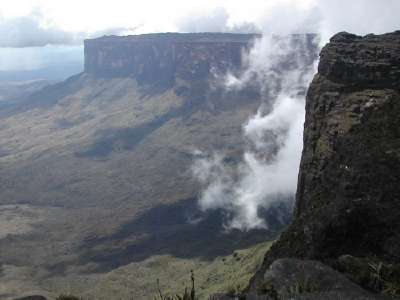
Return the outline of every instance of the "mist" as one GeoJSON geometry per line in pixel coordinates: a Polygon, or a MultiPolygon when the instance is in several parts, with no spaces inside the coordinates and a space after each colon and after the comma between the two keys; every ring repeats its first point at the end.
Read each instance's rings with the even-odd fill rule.
{"type": "MultiPolygon", "coordinates": [[[[268,228],[268,220],[264,220],[259,213],[261,208],[267,209],[283,199],[293,199],[296,191],[299,166],[301,158],[305,100],[305,94],[300,91],[307,88],[316,70],[316,61],[310,65],[306,64],[304,58],[297,57],[291,69],[279,73],[280,65],[291,55],[297,55],[301,49],[292,48],[289,35],[293,34],[316,33],[320,39],[319,43],[321,47],[328,42],[332,35],[341,31],[353,32],[358,34],[381,33],[398,29],[399,23],[392,10],[400,9],[400,2],[388,1],[383,11],[381,4],[360,0],[349,3],[344,1],[314,1],[309,5],[303,5],[288,1],[275,2],[253,26],[262,30],[263,38],[257,42],[247,57],[249,67],[239,78],[229,73],[225,79],[226,89],[240,89],[256,77],[262,87],[264,97],[273,106],[269,111],[266,104],[262,103],[256,115],[250,118],[243,126],[243,135],[247,149],[236,169],[232,170],[230,166],[225,166],[223,153],[205,154],[196,161],[193,167],[193,173],[203,187],[199,200],[201,210],[224,209],[230,217],[225,227],[248,230],[255,228],[268,228]],[[285,37],[279,43],[272,39],[274,35],[285,37]]],[[[220,22],[214,21],[220,25],[229,23],[229,18],[221,13],[220,22]]]]}
{"type": "Polygon", "coordinates": [[[230,166],[225,166],[223,153],[205,154],[196,161],[193,167],[193,174],[203,186],[199,199],[199,205],[202,210],[219,209],[225,210],[230,217],[225,225],[227,229],[234,229],[249,230],[255,228],[269,228],[268,220],[264,220],[259,214],[261,208],[268,209],[278,202],[284,200],[292,199],[296,189],[298,170],[302,147],[302,131],[304,120],[304,92],[311,79],[314,72],[313,58],[308,56],[307,41],[307,36],[293,36],[289,35],[277,37],[271,34],[264,34],[263,38],[258,41],[248,55],[248,68],[238,78],[229,73],[225,79],[226,89],[240,89],[251,82],[258,81],[264,96],[260,107],[256,115],[252,116],[243,126],[243,137],[246,142],[246,149],[240,163],[232,170],[230,166]],[[286,66],[289,61],[290,65],[286,66]]]}

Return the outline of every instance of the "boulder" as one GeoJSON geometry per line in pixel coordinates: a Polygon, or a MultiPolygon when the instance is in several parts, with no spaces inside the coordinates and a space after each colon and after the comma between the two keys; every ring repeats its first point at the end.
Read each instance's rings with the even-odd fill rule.
{"type": "Polygon", "coordinates": [[[351,281],[345,276],[320,262],[311,260],[302,260],[290,258],[288,259],[279,259],[272,263],[265,273],[263,279],[263,285],[259,286],[262,290],[263,286],[271,295],[273,290],[277,299],[294,297],[297,299],[311,297],[317,299],[322,299],[328,297],[340,296],[349,299],[375,299],[373,295],[351,281]],[[320,298],[316,297],[320,294],[320,298]]]}

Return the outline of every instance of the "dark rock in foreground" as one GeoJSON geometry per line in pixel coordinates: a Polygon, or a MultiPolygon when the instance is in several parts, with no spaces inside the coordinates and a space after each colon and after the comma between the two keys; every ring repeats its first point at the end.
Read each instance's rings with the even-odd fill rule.
{"type": "MultiPolygon", "coordinates": [[[[271,264],[278,258],[292,257],[320,260],[334,266],[341,255],[350,255],[362,258],[376,265],[385,264],[398,264],[400,260],[400,119],[400,31],[383,35],[369,35],[362,37],[345,33],[338,33],[322,51],[318,72],[309,88],[306,104],[306,116],[304,136],[304,146],[299,176],[296,204],[295,220],[266,256],[263,266],[255,277],[251,284],[251,289],[256,290],[258,285],[262,283],[264,274],[271,264]]],[[[387,283],[387,278],[380,278],[382,285],[387,283]]],[[[374,271],[369,268],[372,276],[374,271]]]]}
{"type": "Polygon", "coordinates": [[[302,260],[290,258],[288,259],[279,259],[273,262],[266,271],[263,276],[262,282],[254,293],[239,296],[219,295],[214,295],[210,300],[227,300],[231,299],[256,300],[296,299],[301,300],[326,299],[387,299],[384,297],[370,293],[353,282],[343,274],[320,262],[311,260],[302,260]]]}
{"type": "Polygon", "coordinates": [[[270,293],[274,290],[279,297],[286,299],[292,298],[299,299],[375,299],[375,295],[371,294],[352,282],[342,274],[323,264],[317,261],[293,259],[279,259],[272,263],[264,275],[263,279],[267,289],[271,288],[270,293]]]}

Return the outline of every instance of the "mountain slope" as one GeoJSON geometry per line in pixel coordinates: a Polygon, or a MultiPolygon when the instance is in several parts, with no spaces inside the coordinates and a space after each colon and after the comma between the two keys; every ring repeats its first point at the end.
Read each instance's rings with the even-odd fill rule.
{"type": "MultiPolygon", "coordinates": [[[[261,84],[253,82],[239,89],[226,89],[224,76],[229,72],[240,74],[246,67],[244,56],[257,36],[224,34],[158,34],[139,37],[106,37],[86,42],[85,72],[72,77],[63,82],[47,87],[0,110],[0,208],[4,219],[0,224],[12,223],[0,229],[0,259],[2,267],[0,293],[6,299],[33,292],[52,295],[65,291],[59,288],[79,279],[85,282],[132,263],[140,263],[156,256],[166,256],[174,259],[213,262],[215,257],[230,255],[234,250],[249,247],[260,242],[274,239],[287,218],[266,230],[257,230],[247,233],[236,231],[225,233],[223,226],[225,216],[223,212],[204,213],[199,211],[196,202],[200,188],[192,176],[191,167],[200,150],[204,153],[218,151],[226,153],[226,165],[233,165],[239,160],[245,148],[245,142],[242,138],[242,124],[255,113],[263,98],[261,84]]],[[[311,35],[308,40],[311,53],[316,49],[311,35]]]]}
{"type": "MultiPolygon", "coordinates": [[[[106,272],[116,267],[153,256],[167,254],[189,258],[203,255],[198,250],[215,241],[221,226],[220,216],[205,217],[204,223],[191,225],[188,220],[202,217],[196,206],[197,183],[193,180],[190,169],[196,150],[227,149],[231,157],[239,157],[244,144],[241,138],[241,124],[255,112],[260,102],[259,94],[256,89],[233,92],[223,90],[215,78],[212,89],[209,75],[196,80],[178,80],[173,85],[161,87],[157,84],[139,84],[134,76],[112,76],[107,78],[86,72],[44,89],[26,98],[15,101],[0,111],[0,165],[0,207],[2,214],[0,240],[2,275],[0,294],[19,291],[15,296],[35,291],[44,293],[46,277],[73,278],[83,273],[106,272]],[[177,246],[184,237],[197,240],[184,253],[177,246]],[[173,244],[167,242],[175,235],[173,244]]],[[[221,239],[205,256],[226,255],[238,247],[250,245],[261,240],[265,233],[258,232],[251,238],[239,238],[241,233],[233,233],[221,239]],[[232,245],[220,247],[225,241],[232,245]]],[[[204,61],[213,59],[205,47],[204,61]]]]}

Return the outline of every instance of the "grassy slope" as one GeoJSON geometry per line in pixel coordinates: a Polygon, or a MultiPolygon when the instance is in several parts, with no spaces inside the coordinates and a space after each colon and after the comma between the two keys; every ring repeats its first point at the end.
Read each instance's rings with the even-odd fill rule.
{"type": "Polygon", "coordinates": [[[207,299],[208,295],[218,292],[226,292],[231,290],[245,287],[248,281],[262,261],[264,255],[273,242],[264,242],[247,249],[239,250],[228,256],[218,257],[211,261],[205,261],[198,259],[181,259],[167,255],[155,256],[138,263],[132,263],[114,270],[107,274],[94,277],[54,278],[45,283],[58,291],[67,294],[75,294],[88,299],[153,299],[157,289],[157,279],[159,279],[161,288],[164,293],[183,292],[186,286],[190,286],[190,270],[194,270],[196,287],[196,291],[201,299],[207,299]]]}
{"type": "MultiPolygon", "coordinates": [[[[194,197],[198,189],[191,176],[190,167],[193,162],[192,150],[197,149],[206,150],[219,149],[234,157],[239,155],[242,147],[241,126],[258,107],[259,99],[244,96],[216,95],[193,107],[189,114],[171,118],[144,136],[133,149],[123,147],[130,139],[123,130],[139,127],[183,106],[189,99],[178,96],[171,90],[156,93],[140,90],[132,79],[118,79],[106,80],[92,78],[86,75],[80,75],[51,89],[51,96],[43,92],[37,100],[37,106],[28,105],[28,109],[22,108],[11,114],[1,111],[0,122],[0,210],[6,212],[17,223],[23,221],[26,226],[22,228],[1,227],[0,234],[0,260],[3,264],[0,276],[0,299],[28,293],[42,292],[47,278],[79,278],[83,273],[90,282],[99,276],[93,273],[96,263],[81,256],[89,240],[113,235],[122,225],[132,221],[142,213],[162,204],[173,203],[194,197]],[[111,152],[103,157],[88,157],[75,155],[94,148],[99,142],[108,141],[110,136],[120,138],[112,141],[111,152]],[[41,106],[40,97],[47,97],[41,106]],[[62,97],[57,100],[58,91],[62,97]],[[11,211],[9,205],[14,207],[11,211]]],[[[111,242],[111,246],[122,247],[133,243],[136,237],[127,236],[123,241],[111,242]]],[[[105,253],[110,252],[107,243],[101,250],[105,253]]],[[[160,252],[160,256],[170,252],[160,252]]]]}

